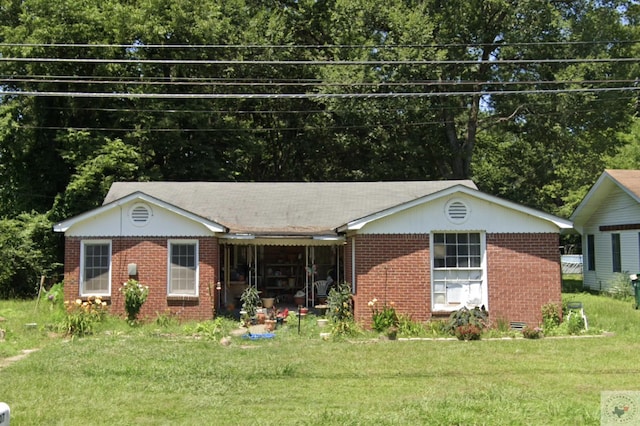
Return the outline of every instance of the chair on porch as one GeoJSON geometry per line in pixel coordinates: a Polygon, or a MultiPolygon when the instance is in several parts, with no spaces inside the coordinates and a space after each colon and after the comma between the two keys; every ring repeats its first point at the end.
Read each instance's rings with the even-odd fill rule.
{"type": "Polygon", "coordinates": [[[318,280],[313,283],[312,292],[312,306],[315,306],[315,298],[317,297],[319,300],[324,299],[326,300],[328,293],[328,288],[331,282],[327,280],[318,280]]]}

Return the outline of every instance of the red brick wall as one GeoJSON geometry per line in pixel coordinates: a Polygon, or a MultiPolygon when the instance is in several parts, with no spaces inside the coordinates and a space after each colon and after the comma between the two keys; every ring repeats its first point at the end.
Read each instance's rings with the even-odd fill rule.
{"type": "Polygon", "coordinates": [[[559,246],[559,235],[551,233],[541,234],[523,234],[487,234],[487,252],[490,307],[489,312],[493,319],[505,319],[511,321],[522,321],[534,327],[542,321],[541,306],[551,302],[561,304],[561,268],[559,246]]]}
{"type": "MultiPolygon", "coordinates": [[[[369,326],[371,322],[371,311],[367,304],[374,298],[378,299],[378,304],[393,303],[398,313],[410,314],[415,321],[424,321],[429,318],[430,300],[429,241],[429,234],[411,235],[358,235],[351,240],[355,242],[356,292],[354,299],[354,311],[356,320],[369,326]]],[[[345,262],[346,278],[351,281],[351,262],[345,262]]],[[[345,259],[351,259],[350,246],[346,246],[345,259]]]]}
{"type": "MultiPolygon", "coordinates": [[[[215,284],[218,280],[218,246],[216,238],[202,238],[199,243],[199,293],[197,298],[183,300],[167,299],[167,267],[168,257],[167,250],[168,238],[112,238],[112,266],[111,313],[124,315],[124,303],[120,288],[128,278],[128,263],[136,263],[138,274],[135,278],[142,284],[150,287],[149,296],[140,313],[140,318],[153,319],[159,314],[170,312],[181,319],[197,319],[202,320],[212,318],[216,295],[215,284]]],[[[80,238],[67,238],[65,242],[65,299],[72,300],[79,297],[80,263],[80,238]]]]}
{"type": "MultiPolygon", "coordinates": [[[[429,234],[414,235],[358,235],[350,239],[345,249],[345,280],[351,281],[351,243],[355,242],[356,258],[355,262],[357,287],[354,302],[356,320],[368,326],[371,322],[371,310],[366,304],[375,297],[379,303],[393,302],[398,312],[408,314],[415,320],[424,321],[431,318],[429,234]]],[[[558,234],[487,234],[487,274],[490,317],[494,320],[521,321],[533,326],[541,322],[541,306],[550,302],[560,303],[561,276],[558,234]]]]}

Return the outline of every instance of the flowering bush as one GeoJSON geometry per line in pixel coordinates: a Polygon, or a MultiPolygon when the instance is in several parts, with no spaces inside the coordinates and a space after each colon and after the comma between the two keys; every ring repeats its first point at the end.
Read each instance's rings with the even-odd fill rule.
{"type": "Polygon", "coordinates": [[[130,324],[134,324],[137,320],[138,313],[148,297],[149,292],[149,288],[140,284],[137,280],[129,279],[127,282],[123,283],[123,287],[119,290],[124,294],[125,310],[127,314],[127,319],[130,324]]]}
{"type": "Polygon", "coordinates": [[[523,336],[528,339],[538,339],[542,337],[543,337],[543,329],[539,328],[540,327],[531,328],[527,326],[522,331],[523,336]]]}
{"type": "Polygon", "coordinates": [[[372,312],[372,326],[375,331],[383,332],[392,327],[397,328],[399,324],[399,319],[392,301],[388,307],[386,304],[380,310],[377,306],[377,299],[375,298],[367,303],[372,312]]]}
{"type": "Polygon", "coordinates": [[[458,340],[466,340],[464,341],[473,340],[480,340],[481,335],[483,330],[479,327],[471,324],[467,324],[456,327],[454,333],[458,340]]]}
{"type": "Polygon", "coordinates": [[[65,330],[67,334],[75,336],[82,336],[92,333],[95,324],[101,322],[105,317],[108,310],[107,303],[98,298],[89,298],[89,300],[83,302],[80,298],[74,302],[66,301],[64,302],[66,314],[64,322],[65,330]]]}

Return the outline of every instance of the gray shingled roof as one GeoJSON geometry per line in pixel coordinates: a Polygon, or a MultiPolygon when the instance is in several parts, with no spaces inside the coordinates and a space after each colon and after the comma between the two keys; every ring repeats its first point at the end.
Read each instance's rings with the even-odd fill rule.
{"type": "Polygon", "coordinates": [[[275,182],[250,183],[236,182],[118,182],[113,184],[104,201],[104,205],[136,192],[140,192],[225,226],[233,233],[276,234],[293,235],[297,234],[318,235],[333,233],[335,229],[354,220],[394,207],[457,185],[463,185],[473,189],[478,189],[471,180],[451,181],[362,182],[325,182],[319,183],[307,182],[289,183],[275,182]]]}

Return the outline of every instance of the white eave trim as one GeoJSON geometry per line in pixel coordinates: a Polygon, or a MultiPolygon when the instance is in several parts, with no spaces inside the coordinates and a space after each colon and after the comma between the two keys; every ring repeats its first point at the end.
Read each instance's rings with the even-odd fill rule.
{"type": "Polygon", "coordinates": [[[379,212],[353,221],[341,226],[337,230],[338,232],[355,231],[359,230],[369,223],[419,205],[433,201],[439,198],[450,196],[457,193],[461,193],[510,209],[515,210],[520,212],[552,223],[560,229],[573,229],[573,223],[569,220],[565,219],[509,201],[490,195],[463,185],[457,185],[443,190],[379,212]]]}
{"type": "Polygon", "coordinates": [[[213,233],[229,232],[227,228],[220,224],[197,215],[156,198],[140,192],[136,192],[102,206],[66,220],[58,223],[53,226],[54,232],[65,232],[75,225],[96,215],[101,214],[113,209],[134,201],[139,201],[151,204],[189,219],[201,224],[213,233]]]}

